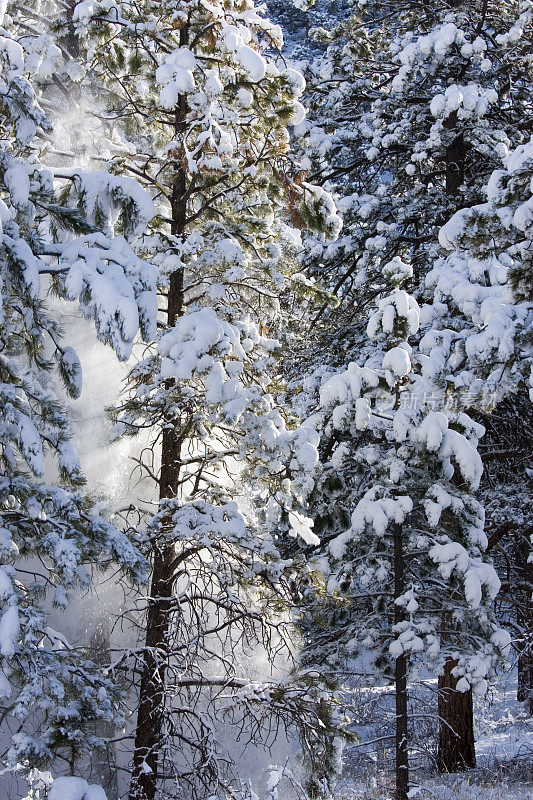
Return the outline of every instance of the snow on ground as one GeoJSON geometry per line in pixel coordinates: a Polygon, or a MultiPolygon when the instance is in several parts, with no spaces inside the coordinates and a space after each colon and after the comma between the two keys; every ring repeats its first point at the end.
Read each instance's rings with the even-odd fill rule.
{"type": "MultiPolygon", "coordinates": [[[[486,782],[475,782],[470,778],[463,776],[452,775],[433,780],[424,781],[420,786],[413,789],[410,796],[419,800],[531,800],[531,785],[512,785],[507,780],[501,781],[496,777],[486,782]]],[[[343,790],[337,795],[338,800],[391,800],[393,794],[376,787],[362,786],[354,786],[343,790]]]]}
{"type": "MultiPolygon", "coordinates": [[[[533,719],[526,714],[525,704],[516,700],[517,679],[514,671],[501,676],[497,684],[483,697],[475,700],[475,715],[477,768],[461,774],[436,775],[432,762],[435,747],[436,723],[428,718],[435,701],[434,682],[427,682],[424,688],[411,688],[412,714],[418,716],[413,738],[416,746],[411,753],[411,797],[421,800],[527,800],[533,798],[533,719]]],[[[336,800],[393,800],[394,742],[392,738],[377,740],[392,733],[392,710],[393,696],[391,691],[360,688],[351,693],[356,721],[352,728],[360,737],[360,744],[345,749],[343,756],[343,771],[335,792],[336,800]]]]}
{"type": "Polygon", "coordinates": [[[486,698],[478,701],[476,710],[478,715],[476,737],[477,741],[476,752],[480,766],[489,766],[497,762],[524,761],[528,763],[533,781],[533,719],[526,714],[525,704],[516,702],[516,675],[513,673],[506,676],[490,691],[486,698]]]}

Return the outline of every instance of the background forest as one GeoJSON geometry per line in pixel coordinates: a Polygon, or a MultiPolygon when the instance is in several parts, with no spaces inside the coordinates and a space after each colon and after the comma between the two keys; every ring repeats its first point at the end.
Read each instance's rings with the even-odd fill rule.
{"type": "Polygon", "coordinates": [[[531,512],[533,397],[533,1],[529,0],[268,0],[0,0],[0,797],[10,800],[445,800],[524,800],[533,787],[533,517],[531,512]]]}

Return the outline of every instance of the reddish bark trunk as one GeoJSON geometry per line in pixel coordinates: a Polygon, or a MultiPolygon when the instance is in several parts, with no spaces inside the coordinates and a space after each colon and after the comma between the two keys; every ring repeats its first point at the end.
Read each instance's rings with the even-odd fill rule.
{"type": "Polygon", "coordinates": [[[446,660],[444,674],[439,677],[438,686],[439,690],[438,701],[438,708],[440,724],[437,760],[439,772],[456,772],[475,767],[476,763],[475,746],[473,723],[473,700],[471,690],[462,693],[456,690],[457,680],[451,671],[458,663],[450,658],[446,660]]]}
{"type": "MultiPolygon", "coordinates": [[[[439,677],[439,694],[438,707],[440,723],[437,761],[440,772],[455,772],[475,766],[475,755],[473,707],[472,691],[456,692],[457,681],[451,673],[457,662],[447,658],[443,675],[439,677]]],[[[462,132],[458,132],[446,149],[446,195],[457,195],[464,180],[466,152],[467,148],[462,132]]],[[[453,114],[449,119],[448,126],[453,127],[457,121],[457,115],[453,114]]]]}
{"type": "MultiPolygon", "coordinates": [[[[165,725],[165,684],[176,557],[176,547],[170,543],[154,550],[150,594],[146,622],[145,654],[140,686],[135,742],[129,800],[155,800],[165,725]]],[[[175,498],[178,494],[183,442],[179,429],[179,419],[167,420],[162,437],[161,467],[159,482],[159,499],[175,498]]],[[[171,204],[172,218],[171,233],[176,236],[183,235],[187,210],[186,194],[187,178],[182,167],[176,169],[172,187],[171,204]]],[[[175,324],[183,309],[184,274],[181,268],[170,275],[167,303],[167,323],[169,328],[175,324]]],[[[187,111],[185,98],[180,96],[176,110],[174,131],[177,138],[182,129],[187,111]]],[[[180,44],[185,45],[187,41],[187,28],[180,30],[180,44]]]]}

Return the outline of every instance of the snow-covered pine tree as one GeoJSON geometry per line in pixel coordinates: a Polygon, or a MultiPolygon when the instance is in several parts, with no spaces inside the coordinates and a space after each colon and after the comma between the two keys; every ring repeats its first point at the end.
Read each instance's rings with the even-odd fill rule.
{"type": "MultiPolygon", "coordinates": [[[[494,0],[483,2],[432,0],[425,3],[366,1],[353,3],[354,14],[331,31],[319,30],[315,34],[329,47],[323,60],[310,70],[311,112],[299,130],[308,160],[303,160],[310,178],[335,191],[344,222],[342,237],[330,245],[308,238],[302,268],[339,296],[340,308],[331,314],[326,305],[318,312],[313,332],[321,334],[316,342],[310,334],[306,357],[315,363],[344,364],[365,347],[364,327],[367,307],[388,291],[382,267],[398,255],[414,267],[410,290],[421,301],[430,298],[425,280],[439,254],[438,230],[459,207],[476,205],[484,200],[484,187],[493,169],[501,166],[509,150],[527,140],[531,114],[531,3],[494,0]]],[[[453,750],[442,749],[442,766],[448,769],[473,761],[470,744],[473,720],[469,712],[463,754],[452,764],[453,750]]],[[[343,504],[346,492],[338,489],[333,525],[350,512],[343,504]]]]}
{"type": "Polygon", "coordinates": [[[470,0],[390,3],[377,0],[353,2],[353,15],[331,31],[317,29],[313,34],[328,44],[327,53],[310,71],[310,116],[298,129],[307,158],[305,163],[314,179],[333,187],[339,196],[344,221],[343,234],[335,243],[320,247],[310,239],[306,263],[316,263],[321,282],[327,279],[355,313],[368,292],[376,292],[382,282],[381,267],[395,256],[410,257],[417,288],[432,264],[439,229],[458,208],[483,201],[483,189],[493,169],[500,167],[509,149],[527,141],[530,98],[531,3],[520,0],[488,0],[480,5],[470,0]]]}
{"type": "Polygon", "coordinates": [[[130,395],[117,411],[118,426],[126,434],[148,429],[156,455],[145,452],[144,467],[156,483],[160,506],[147,522],[146,539],[152,564],[151,588],[144,619],[145,639],[136,657],[141,670],[130,798],[137,800],[180,796],[203,797],[237,791],[239,774],[232,769],[228,720],[243,742],[267,743],[278,726],[301,726],[304,743],[320,734],[314,702],[305,685],[252,683],[233,653],[263,644],[269,652],[281,629],[283,567],[268,531],[253,529],[253,509],[244,517],[239,478],[244,468],[269,486],[292,527],[312,539],[312,532],[297,508],[316,462],[316,449],[307,429],[292,430],[272,395],[271,383],[275,377],[274,343],[266,334],[276,326],[277,298],[299,237],[289,223],[310,224],[332,237],[341,227],[329,194],[304,181],[289,157],[287,124],[301,121],[304,111],[298,100],[304,84],[299,74],[270,58],[282,45],[281,31],[247,0],[169,1],[159,2],[81,2],[74,13],[93,75],[106,88],[101,97],[129,140],[122,165],[152,190],[159,216],[144,247],[161,272],[161,334],[151,353],[130,372],[130,395]]]}
{"type": "MultiPolygon", "coordinates": [[[[407,679],[415,680],[420,666],[437,676],[447,661],[453,661],[453,675],[460,693],[471,687],[483,692],[510,639],[495,623],[492,606],[500,581],[485,556],[484,511],[472,494],[481,477],[482,465],[476,446],[483,429],[462,410],[447,407],[441,384],[441,365],[434,352],[430,358],[408,343],[418,333],[419,309],[414,297],[398,287],[412,276],[412,269],[396,257],[383,270],[394,288],[391,294],[381,299],[368,324],[368,335],[373,343],[372,354],[361,368],[354,363],[319,382],[317,411],[310,420],[321,432],[321,470],[308,512],[323,540],[315,568],[323,574],[330,596],[338,596],[343,626],[333,635],[315,633],[312,643],[317,661],[337,665],[368,651],[378,674],[396,684],[396,775],[398,800],[406,800],[408,789],[408,746],[407,679]],[[343,530],[341,519],[332,527],[331,516],[351,507],[351,520],[343,530]],[[337,497],[344,496],[341,510],[337,497]]],[[[313,667],[312,653],[306,653],[307,665],[313,667]]]]}
{"type": "MultiPolygon", "coordinates": [[[[61,757],[72,772],[79,756],[100,743],[92,732],[96,721],[120,722],[119,693],[110,678],[78,647],[71,646],[62,632],[50,628],[47,615],[52,603],[60,609],[67,607],[71,590],[89,586],[93,569],[120,568],[136,580],[145,575],[146,563],[129,538],[109,523],[82,489],[84,480],[72,445],[69,420],[59,397],[61,379],[72,398],[81,392],[81,366],[75,351],[64,341],[62,329],[46,308],[45,298],[50,288],[79,303],[84,313],[94,318],[99,337],[113,346],[121,358],[128,356],[138,329],[151,338],[155,327],[155,269],[135,256],[123,236],[106,235],[98,225],[107,217],[117,221],[127,205],[129,219],[139,219],[142,212],[123,183],[103,174],[90,176],[82,170],[62,172],[42,167],[37,158],[39,144],[44,142],[51,126],[36,102],[32,85],[23,74],[32,72],[3,3],[0,24],[1,111],[0,186],[1,196],[0,289],[0,583],[0,693],[4,704],[2,719],[10,727],[11,743],[7,755],[7,767],[29,769],[61,757]]],[[[135,194],[144,209],[152,207],[149,197],[137,185],[135,194]]]]}
{"type": "MultiPolygon", "coordinates": [[[[532,400],[533,290],[531,279],[531,264],[533,244],[533,198],[531,184],[533,173],[533,145],[531,141],[510,152],[505,160],[504,168],[493,172],[486,189],[487,202],[457,212],[440,231],[440,241],[445,253],[426,277],[426,284],[433,302],[426,307],[428,331],[421,340],[421,349],[430,356],[437,354],[442,363],[443,388],[448,392],[452,401],[466,408],[487,414],[508,396],[527,389],[532,400]]],[[[522,556],[512,560],[514,565],[510,579],[518,594],[516,599],[521,640],[519,661],[523,699],[527,699],[531,689],[531,671],[528,612],[528,584],[531,579],[523,563],[528,563],[528,517],[522,508],[515,519],[500,521],[500,536],[511,525],[516,543],[513,549],[522,556]]],[[[449,735],[443,730],[441,751],[450,750],[449,735]]],[[[500,415],[505,408],[512,420],[513,408],[508,403],[500,408],[500,415]]],[[[523,415],[526,439],[528,413],[523,415]]],[[[489,493],[486,500],[492,506],[489,493]]]]}
{"type": "Polygon", "coordinates": [[[432,302],[426,306],[428,331],[421,343],[423,350],[431,354],[433,347],[440,345],[441,356],[446,358],[450,373],[447,378],[449,390],[460,395],[462,404],[481,409],[490,409],[506,396],[527,387],[533,400],[533,367],[531,363],[533,282],[531,278],[533,241],[533,204],[531,182],[533,171],[533,140],[508,153],[503,168],[495,171],[486,185],[486,202],[459,211],[440,229],[439,240],[444,252],[426,278],[427,291],[432,293],[432,302]]]}

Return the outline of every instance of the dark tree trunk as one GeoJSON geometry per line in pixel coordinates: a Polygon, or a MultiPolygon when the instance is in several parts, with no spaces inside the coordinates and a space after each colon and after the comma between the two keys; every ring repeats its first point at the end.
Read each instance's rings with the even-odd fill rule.
{"type": "MultiPolygon", "coordinates": [[[[171,615],[176,555],[175,546],[171,544],[156,548],[153,554],[153,563],[150,593],[146,622],[145,655],[140,687],[139,702],[130,793],[130,800],[154,800],[156,790],[158,767],[164,727],[165,683],[169,628],[171,615]]],[[[175,427],[168,427],[163,431],[159,499],[171,498],[177,495],[179,483],[181,450],[183,442],[175,427]]],[[[168,326],[173,325],[180,312],[183,298],[183,275],[180,271],[172,274],[170,281],[168,303],[168,326]]]]}
{"type": "Polygon", "coordinates": [[[74,58],[78,58],[80,54],[80,44],[79,37],[76,32],[73,18],[75,6],[77,5],[78,0],[69,0],[67,9],[66,10],[66,34],[64,39],[66,48],[70,55],[74,58]]]}
{"type": "MultiPolygon", "coordinates": [[[[475,750],[473,728],[473,701],[471,689],[464,693],[455,691],[456,681],[451,670],[456,666],[456,662],[447,658],[443,675],[439,677],[439,698],[438,702],[439,720],[439,738],[437,760],[439,770],[443,772],[453,772],[475,766],[475,750]]],[[[464,181],[466,152],[467,147],[462,133],[457,133],[446,149],[446,195],[457,195],[464,181]]],[[[455,113],[449,119],[449,125],[454,127],[458,119],[455,113]]]]}
{"type": "Polygon", "coordinates": [[[439,678],[438,684],[439,740],[438,744],[437,763],[440,772],[456,772],[475,767],[476,761],[473,722],[473,700],[471,690],[462,693],[456,690],[457,680],[451,671],[458,663],[450,658],[446,660],[444,672],[439,678]]]}
{"type": "Polygon", "coordinates": [[[448,146],[446,150],[446,195],[456,195],[464,181],[465,165],[465,155],[466,151],[464,138],[462,133],[459,133],[448,146]]]}
{"type": "Polygon", "coordinates": [[[518,685],[517,700],[527,703],[529,714],[533,716],[533,579],[533,564],[530,551],[531,547],[530,542],[531,528],[524,532],[520,531],[518,544],[516,550],[516,570],[518,586],[516,588],[516,611],[518,628],[523,632],[523,641],[518,661],[518,685]]]}
{"type": "Polygon", "coordinates": [[[130,793],[130,800],[152,800],[155,796],[160,752],[164,723],[165,679],[169,624],[172,598],[174,547],[168,546],[154,553],[150,598],[147,615],[144,663],[141,680],[130,793]]]}
{"type": "MultiPolygon", "coordinates": [[[[173,544],[164,544],[154,549],[150,593],[146,621],[145,654],[140,686],[135,742],[129,800],[155,800],[165,729],[165,680],[168,657],[169,637],[175,571],[178,555],[173,544]]],[[[184,438],[180,430],[179,419],[174,418],[165,421],[162,438],[161,467],[159,481],[159,499],[176,498],[179,488],[182,449],[184,438]]],[[[176,169],[172,183],[171,204],[172,219],[171,232],[175,237],[184,234],[187,208],[186,194],[187,176],[176,158],[176,169]]],[[[184,294],[184,278],[183,269],[179,269],[170,275],[167,303],[167,325],[171,328],[183,311],[184,294]]],[[[182,130],[187,111],[185,96],[180,96],[176,108],[174,132],[177,139],[182,130]]],[[[184,46],[187,42],[187,28],[180,30],[180,44],[184,46]]],[[[166,388],[171,388],[171,380],[166,388]]]]}
{"type": "MultiPolygon", "coordinates": [[[[473,698],[471,689],[465,692],[456,691],[458,679],[452,674],[458,662],[449,656],[445,661],[444,670],[438,680],[438,700],[439,734],[437,756],[437,767],[440,772],[449,773],[461,771],[475,767],[476,761],[474,731],[473,698]]],[[[452,628],[452,621],[448,617],[442,620],[442,630],[441,639],[444,644],[449,635],[443,631],[447,628],[452,628]]],[[[459,629],[456,635],[461,635],[459,629]]]]}
{"type": "MultiPolygon", "coordinates": [[[[409,782],[408,735],[407,656],[403,653],[395,660],[395,706],[396,714],[395,737],[395,752],[396,800],[408,800],[409,782]]],[[[404,583],[405,569],[402,529],[400,525],[394,525],[393,533],[394,551],[394,599],[400,597],[405,591],[404,583]]],[[[396,626],[404,620],[404,611],[402,607],[395,604],[394,611],[394,621],[396,626]]]]}
{"type": "Polygon", "coordinates": [[[518,658],[518,682],[517,701],[527,703],[529,716],[533,716],[533,657],[531,653],[531,644],[528,649],[523,651],[518,658]]]}

